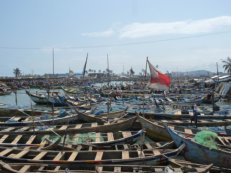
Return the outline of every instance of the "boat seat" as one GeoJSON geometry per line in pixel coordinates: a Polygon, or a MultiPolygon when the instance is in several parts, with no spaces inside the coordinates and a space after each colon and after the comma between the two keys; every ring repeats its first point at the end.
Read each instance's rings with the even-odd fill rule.
{"type": "Polygon", "coordinates": [[[101,133],[100,135],[100,133],[96,133],[95,136],[96,136],[95,141],[96,142],[100,142],[101,133]]]}
{"type": "Polygon", "coordinates": [[[114,167],[114,172],[121,172],[121,167],[117,166],[114,167]]]}
{"type": "Polygon", "coordinates": [[[107,133],[108,141],[114,141],[114,137],[112,132],[109,132],[107,133]]]}
{"type": "Polygon", "coordinates": [[[1,152],[0,151],[0,156],[4,156],[13,150],[14,149],[8,148],[6,149],[1,152]]]}
{"type": "Polygon", "coordinates": [[[62,126],[57,130],[66,130],[68,126],[66,125],[64,125],[62,126]]]}
{"type": "Polygon", "coordinates": [[[102,160],[103,152],[104,151],[98,151],[96,154],[95,160],[100,161],[98,160],[102,160]]]}
{"type": "Polygon", "coordinates": [[[129,151],[122,151],[122,159],[129,159],[129,151]]]}
{"type": "Polygon", "coordinates": [[[184,129],[185,133],[189,134],[193,134],[193,133],[191,129],[186,129],[188,128],[184,129]]]}
{"type": "Polygon", "coordinates": [[[9,157],[18,158],[20,158],[27,154],[29,151],[30,150],[24,150],[22,151],[17,154],[13,154],[9,155],[9,157]]]}
{"type": "Polygon", "coordinates": [[[15,144],[19,142],[18,141],[22,138],[22,135],[18,135],[11,143],[11,144],[15,144]]]}
{"type": "Polygon", "coordinates": [[[63,152],[59,152],[53,160],[54,161],[59,161],[62,157],[64,154],[63,152]]]}
{"type": "Polygon", "coordinates": [[[68,161],[74,161],[78,154],[78,152],[74,152],[76,151],[72,152],[72,153],[69,158],[68,161]]]}
{"type": "Polygon", "coordinates": [[[126,138],[132,135],[131,132],[122,132],[123,137],[126,138]]]}
{"type": "Polygon", "coordinates": [[[153,150],[153,154],[156,155],[160,155],[161,154],[159,150],[153,150]]]}
{"type": "Polygon", "coordinates": [[[80,129],[82,126],[82,124],[77,124],[75,127],[75,129],[80,129]]]}
{"type": "Polygon", "coordinates": [[[9,135],[3,135],[1,139],[0,138],[0,143],[3,143],[9,135]]]}
{"type": "Polygon", "coordinates": [[[97,123],[93,123],[92,122],[91,127],[97,127],[97,123]]]}
{"type": "Polygon", "coordinates": [[[32,135],[33,136],[30,136],[29,140],[25,143],[27,144],[32,144],[32,143],[36,137],[36,135],[32,135]]]}

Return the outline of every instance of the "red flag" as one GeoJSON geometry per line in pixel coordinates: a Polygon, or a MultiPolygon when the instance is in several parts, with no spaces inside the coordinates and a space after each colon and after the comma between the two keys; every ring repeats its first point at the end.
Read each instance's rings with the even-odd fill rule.
{"type": "Polygon", "coordinates": [[[149,65],[151,77],[150,76],[150,81],[148,85],[148,87],[157,89],[164,90],[168,89],[170,86],[170,79],[167,75],[163,74],[157,70],[155,68],[147,59],[149,65]]]}

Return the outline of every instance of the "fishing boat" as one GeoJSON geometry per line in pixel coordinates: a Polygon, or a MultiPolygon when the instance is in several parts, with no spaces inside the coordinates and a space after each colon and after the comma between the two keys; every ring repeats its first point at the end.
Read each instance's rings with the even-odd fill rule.
{"type": "Polygon", "coordinates": [[[30,116],[26,118],[20,117],[15,116],[10,118],[1,118],[0,117],[1,121],[6,121],[4,122],[0,122],[0,126],[6,126],[10,127],[19,126],[33,126],[50,125],[67,124],[76,122],[78,119],[78,114],[72,114],[70,115],[63,116],[61,115],[54,117],[49,117],[44,119],[36,118],[32,116],[30,116]]]}
{"type": "MultiPolygon", "coordinates": [[[[53,95],[53,93],[51,93],[52,95],[48,95],[50,96],[44,94],[38,93],[32,93],[27,90],[26,89],[26,93],[31,99],[31,100],[37,104],[42,105],[49,105],[60,106],[58,107],[62,106],[66,106],[68,105],[64,103],[63,100],[60,100],[60,97],[56,96],[53,95]]],[[[55,92],[56,94],[58,93],[56,92],[55,92]]]]}
{"type": "MultiPolygon", "coordinates": [[[[160,121],[156,121],[151,119],[147,119],[143,117],[138,115],[138,119],[141,124],[143,129],[145,130],[147,135],[152,138],[166,141],[172,140],[172,139],[165,127],[163,122],[160,121]]],[[[201,130],[194,128],[190,128],[186,126],[170,125],[169,126],[177,132],[192,135],[194,135],[201,130]]],[[[227,136],[225,133],[219,132],[220,133],[216,132],[219,136],[227,136]]]]}
{"type": "Polygon", "coordinates": [[[144,135],[144,131],[140,130],[141,131],[127,131],[117,132],[97,133],[93,132],[85,133],[81,133],[70,135],[58,136],[57,134],[51,135],[16,135],[12,134],[8,135],[0,135],[0,146],[13,147],[19,147],[36,146],[40,146],[44,145],[44,140],[49,140],[51,144],[56,142],[57,141],[61,138],[60,143],[61,145],[65,143],[68,147],[78,147],[78,145],[85,145],[97,147],[109,146],[113,145],[124,144],[132,144],[136,142],[140,137],[144,135]]]}
{"type": "MultiPolygon", "coordinates": [[[[8,162],[12,162],[16,163],[23,162],[24,164],[28,163],[47,164],[56,164],[57,166],[62,164],[75,165],[77,166],[80,165],[88,167],[88,165],[107,164],[116,164],[120,165],[127,164],[137,164],[154,165],[166,163],[169,157],[170,158],[177,156],[184,148],[186,144],[184,144],[179,147],[175,149],[163,149],[141,150],[107,151],[98,150],[86,151],[67,151],[59,152],[61,151],[41,150],[43,151],[38,150],[24,149],[12,148],[0,147],[0,159],[8,162]]],[[[26,168],[22,168],[23,170],[26,168]]]]}
{"type": "Polygon", "coordinates": [[[212,163],[216,166],[220,167],[231,168],[231,153],[230,146],[221,145],[220,147],[217,147],[217,149],[208,147],[200,144],[196,142],[193,136],[187,135],[177,132],[176,132],[169,127],[167,125],[166,128],[177,146],[181,146],[183,144],[187,145],[186,146],[186,147],[183,151],[184,158],[187,160],[198,163],[208,164],[212,163]]]}
{"type": "Polygon", "coordinates": [[[52,164],[53,165],[43,164],[38,164],[28,163],[24,164],[20,163],[6,163],[2,161],[0,161],[0,168],[1,166],[3,171],[7,171],[10,173],[22,173],[17,170],[22,170],[22,169],[25,165],[28,171],[23,173],[34,173],[32,172],[41,173],[48,172],[53,173],[57,172],[62,173],[66,173],[69,171],[72,173],[94,173],[98,172],[103,173],[116,173],[114,172],[126,173],[143,172],[145,173],[150,172],[154,173],[167,172],[172,172],[170,171],[176,172],[187,173],[185,172],[198,173],[204,173],[209,172],[212,166],[212,164],[208,165],[192,164],[192,162],[188,167],[187,163],[182,164],[182,167],[177,166],[173,166],[169,167],[165,165],[161,166],[139,165],[131,165],[125,164],[127,165],[106,164],[103,165],[101,164],[90,167],[89,165],[88,169],[79,166],[77,167],[73,165],[59,165],[59,166],[52,164]]]}
{"type": "Polygon", "coordinates": [[[131,129],[134,125],[136,121],[136,117],[131,117],[133,118],[121,119],[114,123],[105,123],[101,125],[95,122],[93,123],[73,124],[66,125],[62,125],[50,126],[51,127],[45,126],[35,126],[33,129],[33,126],[29,127],[31,126],[21,128],[17,127],[0,128],[0,134],[9,134],[13,133],[18,135],[21,134],[53,134],[53,132],[55,132],[59,134],[64,134],[68,133],[69,134],[78,133],[97,132],[114,132],[126,130],[131,129]]]}
{"type": "MultiPolygon", "coordinates": [[[[181,112],[171,113],[148,113],[144,112],[143,116],[148,119],[161,120],[190,120],[193,116],[193,112],[191,112],[188,114],[181,114],[181,112]]],[[[226,120],[231,119],[231,116],[223,115],[207,115],[201,114],[197,117],[199,121],[200,120],[226,120]]],[[[133,116],[137,114],[135,112],[127,111],[128,115],[129,115],[133,116]]]]}

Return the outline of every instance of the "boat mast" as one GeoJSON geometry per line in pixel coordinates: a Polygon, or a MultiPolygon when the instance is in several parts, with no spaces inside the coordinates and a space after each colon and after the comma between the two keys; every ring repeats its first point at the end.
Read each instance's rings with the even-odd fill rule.
{"type": "Polygon", "coordinates": [[[86,59],[83,70],[82,75],[83,73],[82,80],[83,81],[84,80],[85,72],[86,72],[86,68],[88,57],[88,52],[86,58],[86,59]]]}
{"type": "Polygon", "coordinates": [[[108,74],[107,72],[108,84],[108,88],[109,86],[110,81],[109,74],[110,76],[109,69],[109,64],[108,53],[107,56],[107,70],[108,74]]]}
{"type": "Polygon", "coordinates": [[[53,49],[53,77],[54,75],[54,47],[53,49]]]}

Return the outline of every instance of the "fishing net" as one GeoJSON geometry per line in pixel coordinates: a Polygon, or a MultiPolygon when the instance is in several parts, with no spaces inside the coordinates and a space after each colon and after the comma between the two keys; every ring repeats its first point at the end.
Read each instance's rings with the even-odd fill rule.
{"type": "Polygon", "coordinates": [[[202,145],[209,147],[211,149],[217,149],[217,145],[216,147],[217,144],[215,140],[217,138],[217,134],[213,132],[204,130],[205,131],[202,131],[198,132],[194,138],[196,142],[197,142],[202,145]]]}

